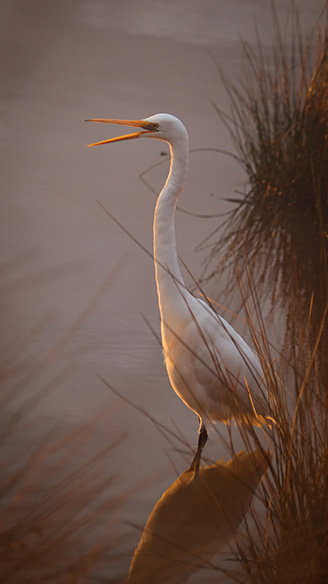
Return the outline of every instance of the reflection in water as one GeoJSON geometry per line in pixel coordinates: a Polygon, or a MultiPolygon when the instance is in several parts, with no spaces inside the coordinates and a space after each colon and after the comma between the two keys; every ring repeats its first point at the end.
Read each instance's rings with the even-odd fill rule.
{"type": "Polygon", "coordinates": [[[183,473],[179,477],[165,492],[155,506],[147,522],[139,544],[132,560],[127,584],[172,584],[181,583],[212,559],[233,537],[246,514],[252,501],[255,491],[268,467],[271,459],[271,454],[257,450],[249,453],[241,452],[226,464],[220,461],[211,466],[200,468],[198,476],[194,476],[193,470],[189,469],[183,473]]]}

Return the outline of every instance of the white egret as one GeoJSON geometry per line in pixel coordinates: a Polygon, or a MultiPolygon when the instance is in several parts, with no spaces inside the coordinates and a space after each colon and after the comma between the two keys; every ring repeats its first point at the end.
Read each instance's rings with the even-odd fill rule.
{"type": "Polygon", "coordinates": [[[93,119],[89,121],[138,127],[140,131],[88,145],[93,146],[131,139],[150,138],[167,142],[170,148],[171,160],[169,174],[157,201],[154,218],[154,262],[161,322],[161,333],[164,357],[168,375],[173,389],[186,405],[197,414],[200,422],[198,448],[192,466],[197,474],[202,450],[207,440],[206,421],[228,423],[232,418],[246,424],[262,425],[269,414],[263,380],[264,376],[258,356],[224,318],[215,313],[206,301],[192,295],[186,288],[180,271],[175,242],[174,218],[177,200],[183,188],[188,170],[188,134],[182,122],[174,116],[167,114],[158,114],[142,120],[93,119]]]}

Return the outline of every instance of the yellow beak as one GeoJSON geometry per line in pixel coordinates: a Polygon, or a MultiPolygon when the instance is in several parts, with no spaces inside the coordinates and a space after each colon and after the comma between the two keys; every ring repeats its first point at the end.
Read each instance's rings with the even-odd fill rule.
{"type": "Polygon", "coordinates": [[[156,132],[158,127],[157,123],[141,120],[131,120],[109,119],[96,118],[94,119],[89,119],[84,121],[92,122],[96,122],[113,124],[120,125],[131,126],[135,127],[142,128],[142,130],[138,132],[113,138],[90,144],[87,146],[89,147],[106,144],[113,142],[138,138],[143,134],[147,133],[156,132]]]}

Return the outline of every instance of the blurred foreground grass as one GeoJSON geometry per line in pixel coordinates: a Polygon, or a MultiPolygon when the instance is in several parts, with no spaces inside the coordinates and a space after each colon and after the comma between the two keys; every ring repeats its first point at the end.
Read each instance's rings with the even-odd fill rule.
{"type": "MultiPolygon", "coordinates": [[[[28,432],[28,424],[24,423],[21,429],[17,428],[2,438],[0,471],[1,475],[0,532],[0,581],[7,584],[52,583],[116,582],[120,580],[101,576],[104,572],[110,576],[111,554],[115,553],[121,537],[116,536],[115,523],[112,518],[125,501],[124,494],[114,489],[116,478],[111,471],[110,458],[121,439],[108,445],[92,455],[87,445],[96,424],[85,424],[70,432],[63,432],[57,425],[45,434],[39,429],[36,445],[32,446],[28,432]]],[[[32,427],[39,423],[37,414],[32,422],[32,427]]]]}

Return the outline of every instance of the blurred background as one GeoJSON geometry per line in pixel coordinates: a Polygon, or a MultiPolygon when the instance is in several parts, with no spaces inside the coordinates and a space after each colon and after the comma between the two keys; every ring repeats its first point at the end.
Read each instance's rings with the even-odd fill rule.
{"type": "MultiPolygon", "coordinates": [[[[156,198],[152,190],[159,192],[169,169],[165,144],[151,141],[124,143],[88,150],[86,144],[114,136],[117,128],[83,123],[89,117],[140,119],[164,111],[180,117],[189,131],[191,155],[189,176],[176,219],[178,253],[196,278],[202,273],[207,250],[195,250],[220,221],[219,215],[231,208],[224,198],[232,197],[245,181],[244,173],[232,157],[216,150],[232,151],[231,138],[212,104],[229,114],[229,100],[218,72],[217,63],[234,81],[242,69],[241,39],[256,45],[255,23],[264,49],[270,50],[273,42],[271,2],[264,0],[181,0],[177,2],[154,0],[23,0],[1,0],[1,85],[2,221],[0,250],[3,387],[1,397],[4,436],[2,443],[3,468],[25,460],[51,431],[52,441],[84,426],[89,436],[67,456],[71,469],[109,446],[98,470],[114,479],[109,491],[116,499],[103,532],[120,536],[111,557],[111,567],[102,567],[107,577],[124,577],[147,516],[161,494],[187,466],[193,454],[170,431],[194,448],[197,440],[197,420],[172,391],[163,364],[160,345],[144,319],[159,333],[159,319],[152,259],[114,223],[97,201],[101,202],[147,250],[152,251],[152,220],[156,198]],[[110,390],[99,377],[108,381],[120,395],[110,390]],[[151,188],[140,179],[141,172],[151,188]]],[[[294,0],[299,13],[301,30],[308,33],[318,20],[323,1],[294,0]]],[[[223,447],[212,433],[206,453],[211,461],[226,456],[223,447]]],[[[219,278],[209,283],[206,292],[218,298],[227,283],[219,278]]],[[[289,3],[275,1],[278,18],[285,22],[289,3]]],[[[272,323],[272,339],[279,344],[279,327],[272,323]]]]}

